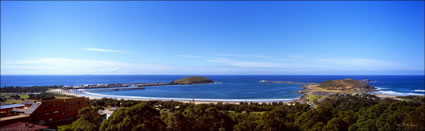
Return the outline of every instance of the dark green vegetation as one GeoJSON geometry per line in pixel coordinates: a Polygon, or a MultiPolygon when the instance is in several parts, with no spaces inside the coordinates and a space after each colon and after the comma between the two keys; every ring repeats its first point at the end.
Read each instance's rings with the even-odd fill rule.
{"type": "MultiPolygon", "coordinates": [[[[71,129],[78,130],[127,130],[169,130],[174,131],[207,130],[235,130],[239,131],[252,130],[267,130],[271,131],[280,130],[383,130],[425,130],[425,98],[417,96],[408,98],[404,101],[389,99],[381,99],[371,95],[333,95],[320,102],[313,109],[309,105],[303,104],[287,105],[283,103],[272,103],[268,104],[250,103],[240,103],[240,105],[230,104],[200,104],[198,105],[171,101],[165,102],[151,101],[147,102],[125,101],[122,100],[117,103],[127,103],[127,107],[121,107],[112,114],[109,119],[99,122],[94,111],[80,111],[80,116],[93,116],[91,117],[83,117],[67,127],[79,127],[71,129]]],[[[114,104],[113,100],[104,99],[103,106],[110,104],[114,104]]],[[[103,100],[90,101],[90,104],[98,103],[103,100]]]]}
{"type": "Polygon", "coordinates": [[[60,94],[54,93],[48,93],[42,92],[44,93],[36,94],[29,94],[29,99],[33,99],[42,100],[54,99],[57,98],[55,99],[69,98],[70,96],[60,94]]]}
{"type": "Polygon", "coordinates": [[[29,95],[29,99],[35,99],[42,100],[55,99],[55,95],[57,94],[49,93],[42,93],[38,94],[31,94],[29,95]]]}
{"type": "Polygon", "coordinates": [[[13,86],[8,86],[6,87],[0,87],[0,92],[5,93],[11,92],[14,93],[22,93],[39,92],[44,92],[48,90],[50,88],[55,88],[64,87],[62,86],[33,86],[29,87],[13,86]]]}
{"type": "Polygon", "coordinates": [[[109,98],[95,99],[91,99],[85,98],[89,105],[96,106],[107,107],[105,106],[122,107],[129,107],[137,104],[141,102],[140,101],[128,100],[117,100],[109,98]]]}
{"type": "Polygon", "coordinates": [[[102,122],[104,118],[102,117],[104,116],[99,115],[97,111],[103,108],[98,107],[94,108],[88,107],[83,107],[79,112],[79,119],[78,119],[71,124],[69,125],[61,126],[57,129],[60,130],[66,131],[79,130],[86,130],[91,131],[98,130],[99,128],[99,126],[102,122]]]}
{"type": "Polygon", "coordinates": [[[205,77],[199,76],[194,76],[192,77],[187,77],[171,82],[171,84],[197,84],[208,83],[212,83],[215,82],[205,77]]]}
{"type": "Polygon", "coordinates": [[[166,129],[166,125],[160,118],[160,112],[157,110],[153,108],[146,103],[142,103],[129,107],[124,107],[120,108],[113,113],[110,117],[110,118],[101,123],[100,130],[111,131],[125,131],[130,130],[130,129],[135,131],[140,130],[153,130],[151,129],[160,130],[164,130],[166,129]]]}
{"type": "Polygon", "coordinates": [[[327,80],[320,83],[319,86],[325,89],[332,90],[345,90],[364,93],[371,92],[376,90],[376,88],[370,85],[358,80],[349,79],[346,79],[342,80],[327,80]]]}

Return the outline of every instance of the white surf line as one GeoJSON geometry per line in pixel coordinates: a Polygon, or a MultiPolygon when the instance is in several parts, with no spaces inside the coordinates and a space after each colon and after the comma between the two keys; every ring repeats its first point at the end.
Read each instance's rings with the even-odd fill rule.
{"type": "MultiPolygon", "coordinates": [[[[193,101],[191,100],[199,101],[218,102],[289,102],[299,98],[280,99],[210,99],[196,98],[198,99],[190,98],[172,98],[154,97],[149,97],[131,96],[127,96],[109,95],[99,94],[86,91],[84,89],[80,89],[78,90],[86,94],[96,96],[94,97],[112,98],[116,98],[120,99],[121,98],[125,99],[142,100],[154,100],[179,101],[193,101]]],[[[87,95],[85,95],[81,94],[81,95],[85,96],[87,95]]],[[[89,96],[87,96],[87,97],[91,97],[89,96]]]]}
{"type": "Polygon", "coordinates": [[[378,90],[387,89],[387,88],[376,87],[377,89],[378,90]]]}
{"type": "Polygon", "coordinates": [[[425,92],[425,90],[414,89],[416,90],[413,91],[418,92],[425,92]]]}
{"type": "Polygon", "coordinates": [[[385,94],[389,95],[402,96],[417,95],[415,96],[425,95],[425,94],[411,93],[405,93],[393,91],[378,91],[377,94],[385,94]]]}

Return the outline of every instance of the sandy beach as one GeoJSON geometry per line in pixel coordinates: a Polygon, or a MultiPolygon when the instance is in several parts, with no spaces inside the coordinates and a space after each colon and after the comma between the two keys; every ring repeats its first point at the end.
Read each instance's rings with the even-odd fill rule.
{"type": "Polygon", "coordinates": [[[51,89],[47,92],[79,97],[85,97],[91,99],[97,99],[108,98],[118,100],[126,100],[147,101],[176,101],[185,103],[204,104],[215,104],[219,103],[228,104],[240,104],[240,102],[264,103],[283,102],[283,103],[292,104],[292,102],[298,99],[291,100],[293,99],[256,99],[252,100],[246,99],[216,99],[218,100],[210,99],[195,99],[175,98],[158,98],[144,97],[124,96],[101,95],[93,93],[90,93],[83,90],[76,90],[56,89],[51,89]]]}
{"type": "MultiPolygon", "coordinates": [[[[185,103],[204,104],[215,104],[219,103],[228,104],[240,104],[240,102],[266,103],[281,102],[289,104],[291,104],[295,102],[299,102],[301,98],[293,99],[294,100],[282,99],[272,99],[250,100],[241,100],[221,99],[215,100],[211,99],[205,100],[199,99],[195,99],[173,98],[157,98],[145,97],[123,96],[101,95],[100,94],[90,93],[83,90],[78,90],[56,89],[50,89],[48,92],[66,95],[78,97],[85,97],[91,99],[97,99],[108,98],[118,100],[126,100],[147,101],[177,101],[185,103]]],[[[382,94],[373,94],[381,99],[390,98],[401,100],[401,99],[394,95],[382,94]]],[[[317,92],[318,90],[314,87],[316,86],[308,86],[303,94],[309,94],[313,92],[317,92]]],[[[351,94],[351,92],[338,92],[332,91],[332,93],[347,93],[351,94]]],[[[319,90],[322,91],[324,90],[319,90]]]]}

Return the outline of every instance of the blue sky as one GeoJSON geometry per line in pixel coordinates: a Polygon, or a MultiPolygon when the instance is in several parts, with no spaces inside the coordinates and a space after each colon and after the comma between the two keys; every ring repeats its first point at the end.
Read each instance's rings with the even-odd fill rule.
{"type": "Polygon", "coordinates": [[[345,1],[327,2],[322,1],[314,2],[301,1],[237,2],[214,1],[192,2],[142,2],[138,1],[128,2],[82,1],[78,2],[60,1],[44,1],[26,2],[1,1],[1,74],[112,74],[253,74],[302,75],[306,74],[325,75],[424,75],[424,1],[396,2],[373,2],[363,1],[349,2],[345,1]]]}

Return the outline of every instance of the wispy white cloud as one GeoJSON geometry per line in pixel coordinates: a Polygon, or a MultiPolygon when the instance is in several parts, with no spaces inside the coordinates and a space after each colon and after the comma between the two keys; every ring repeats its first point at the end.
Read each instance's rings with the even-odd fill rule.
{"type": "Polygon", "coordinates": [[[267,57],[265,55],[253,54],[216,54],[216,56],[227,57],[235,57],[250,58],[263,58],[267,57]]]}
{"type": "Polygon", "coordinates": [[[398,72],[409,71],[415,73],[422,71],[423,73],[423,66],[417,67],[382,60],[361,58],[333,58],[311,59],[307,62],[287,61],[254,61],[233,59],[222,57],[207,60],[208,63],[196,65],[162,64],[139,63],[103,60],[84,59],[62,58],[48,58],[26,59],[1,59],[1,73],[4,74],[85,74],[359,74],[376,73],[381,74],[389,71],[392,72],[400,71],[398,72]]]}
{"type": "Polygon", "coordinates": [[[62,58],[40,58],[38,59],[16,60],[9,61],[5,61],[2,65],[2,72],[6,74],[130,74],[145,73],[145,74],[162,72],[167,71],[170,67],[162,65],[148,64],[138,64],[115,61],[95,60],[78,59],[62,58]]]}
{"type": "Polygon", "coordinates": [[[127,52],[129,51],[117,50],[108,49],[98,48],[81,48],[84,50],[98,52],[103,52],[118,53],[122,53],[127,52]]]}
{"type": "Polygon", "coordinates": [[[278,63],[268,62],[250,61],[244,61],[234,60],[226,58],[215,58],[213,59],[207,60],[208,62],[219,63],[236,67],[249,68],[296,68],[305,66],[306,65],[296,64],[290,64],[278,63]]]}
{"type": "Polygon", "coordinates": [[[322,64],[327,66],[328,68],[344,70],[410,70],[414,68],[412,68],[407,65],[394,62],[376,59],[364,58],[321,58],[323,59],[318,59],[315,61],[319,63],[317,64],[322,64]]]}
{"type": "Polygon", "coordinates": [[[35,59],[23,59],[19,60],[9,59],[2,59],[1,66],[1,74],[22,74],[26,75],[31,74],[62,74],[71,75],[92,74],[96,75],[109,74],[225,74],[225,68],[220,67],[183,65],[163,64],[132,63],[116,61],[85,59],[59,58],[39,58],[35,59]]]}
{"type": "Polygon", "coordinates": [[[190,58],[198,58],[202,56],[192,55],[186,55],[184,54],[179,56],[190,58]]]}
{"type": "Polygon", "coordinates": [[[289,58],[296,59],[301,59],[305,57],[301,55],[300,55],[290,55],[289,58]]]}
{"type": "Polygon", "coordinates": [[[256,68],[260,68],[264,69],[268,71],[285,72],[336,72],[359,71],[384,71],[417,70],[423,70],[423,68],[413,67],[407,65],[394,62],[387,61],[375,59],[359,58],[338,58],[340,59],[332,58],[312,59],[309,61],[298,62],[297,60],[287,61],[275,61],[271,62],[257,61],[245,61],[237,60],[226,58],[213,58],[215,59],[206,60],[209,62],[218,63],[224,66],[229,66],[239,68],[248,68],[252,69],[256,68]]]}

